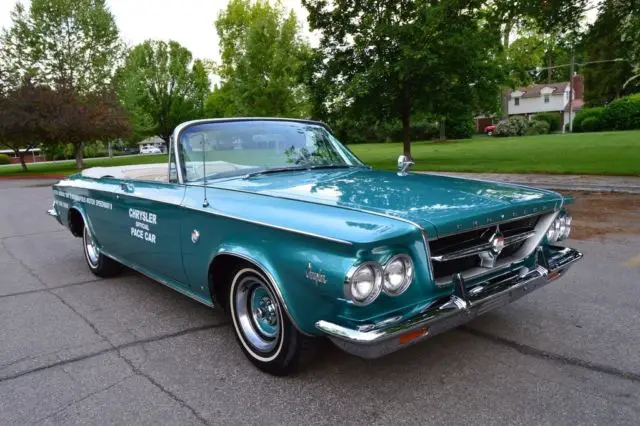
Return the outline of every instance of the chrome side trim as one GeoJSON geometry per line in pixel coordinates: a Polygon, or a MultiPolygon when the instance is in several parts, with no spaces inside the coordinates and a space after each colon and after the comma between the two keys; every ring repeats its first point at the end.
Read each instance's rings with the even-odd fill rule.
{"type": "MultiPolygon", "coordinates": [[[[431,259],[438,262],[444,262],[480,254],[484,252],[492,250],[492,244],[488,242],[465,249],[456,251],[442,255],[436,256],[432,256],[431,259]]],[[[536,231],[533,231],[504,238],[505,247],[511,245],[524,241],[536,235],[536,231]]]]}
{"type": "Polygon", "coordinates": [[[260,270],[265,276],[275,290],[279,299],[282,304],[287,315],[296,329],[306,335],[310,335],[302,331],[293,319],[286,301],[283,296],[281,289],[273,276],[270,272],[262,263],[247,255],[223,249],[217,253],[214,259],[219,255],[228,255],[237,257],[246,261],[252,264],[260,270]]]}
{"type": "Polygon", "coordinates": [[[309,232],[267,223],[251,219],[242,218],[237,216],[231,215],[209,208],[202,208],[190,206],[183,206],[180,207],[209,214],[214,214],[218,216],[253,224],[270,228],[298,234],[346,245],[352,246],[354,244],[349,241],[321,235],[309,232]]]}

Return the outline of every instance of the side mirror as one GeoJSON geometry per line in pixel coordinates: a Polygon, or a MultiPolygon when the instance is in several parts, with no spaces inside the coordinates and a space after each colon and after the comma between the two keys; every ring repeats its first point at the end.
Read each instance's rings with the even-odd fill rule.
{"type": "Polygon", "coordinates": [[[404,155],[400,155],[397,161],[397,165],[399,170],[397,174],[400,176],[406,176],[408,170],[411,166],[415,164],[408,156],[404,155]]]}

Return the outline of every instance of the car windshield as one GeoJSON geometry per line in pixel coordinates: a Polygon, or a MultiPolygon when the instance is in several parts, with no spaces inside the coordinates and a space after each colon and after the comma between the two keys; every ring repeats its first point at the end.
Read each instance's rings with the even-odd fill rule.
{"type": "Polygon", "coordinates": [[[200,182],[207,179],[246,177],[270,173],[277,173],[308,169],[360,167],[365,166],[322,125],[304,122],[277,120],[239,120],[226,122],[213,122],[191,125],[180,133],[179,148],[182,160],[183,174],[186,182],[200,182]]]}

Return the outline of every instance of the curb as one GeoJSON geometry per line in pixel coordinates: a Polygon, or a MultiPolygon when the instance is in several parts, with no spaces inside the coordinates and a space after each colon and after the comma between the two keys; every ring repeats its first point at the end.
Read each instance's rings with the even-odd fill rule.
{"type": "Polygon", "coordinates": [[[613,193],[636,194],[640,194],[640,187],[616,187],[606,186],[590,185],[554,184],[536,183],[516,181],[505,181],[505,183],[510,183],[514,184],[534,187],[544,189],[556,190],[573,191],[590,192],[613,193]]]}
{"type": "Polygon", "coordinates": [[[48,175],[45,174],[41,175],[27,175],[23,176],[17,175],[12,175],[0,176],[0,181],[3,180],[36,180],[59,179],[63,179],[69,176],[65,175],[48,175]]]}
{"type": "Polygon", "coordinates": [[[416,173],[453,177],[463,179],[480,180],[490,182],[512,184],[552,190],[610,193],[635,194],[640,194],[640,180],[635,177],[630,180],[625,176],[604,176],[600,177],[602,181],[598,181],[599,177],[595,176],[591,179],[589,175],[567,175],[566,179],[561,179],[562,175],[540,175],[538,176],[531,174],[525,176],[517,174],[498,174],[439,172],[420,171],[416,173]],[[552,179],[546,179],[547,176],[552,179]]]}

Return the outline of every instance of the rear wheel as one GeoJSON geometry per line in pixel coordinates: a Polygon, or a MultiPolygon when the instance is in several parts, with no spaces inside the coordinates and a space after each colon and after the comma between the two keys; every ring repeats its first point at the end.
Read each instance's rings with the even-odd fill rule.
{"type": "Polygon", "coordinates": [[[308,359],[313,351],[312,346],[312,338],[302,335],[294,326],[284,311],[282,305],[271,284],[260,272],[248,266],[237,270],[233,276],[229,292],[229,308],[237,338],[243,351],[250,361],[260,369],[273,375],[282,376],[290,374],[300,365],[301,361],[308,359]]]}
{"type": "Polygon", "coordinates": [[[116,261],[108,257],[101,252],[85,223],[83,231],[83,243],[85,258],[90,269],[94,274],[100,277],[109,277],[117,275],[122,269],[122,265],[116,261]]]}

